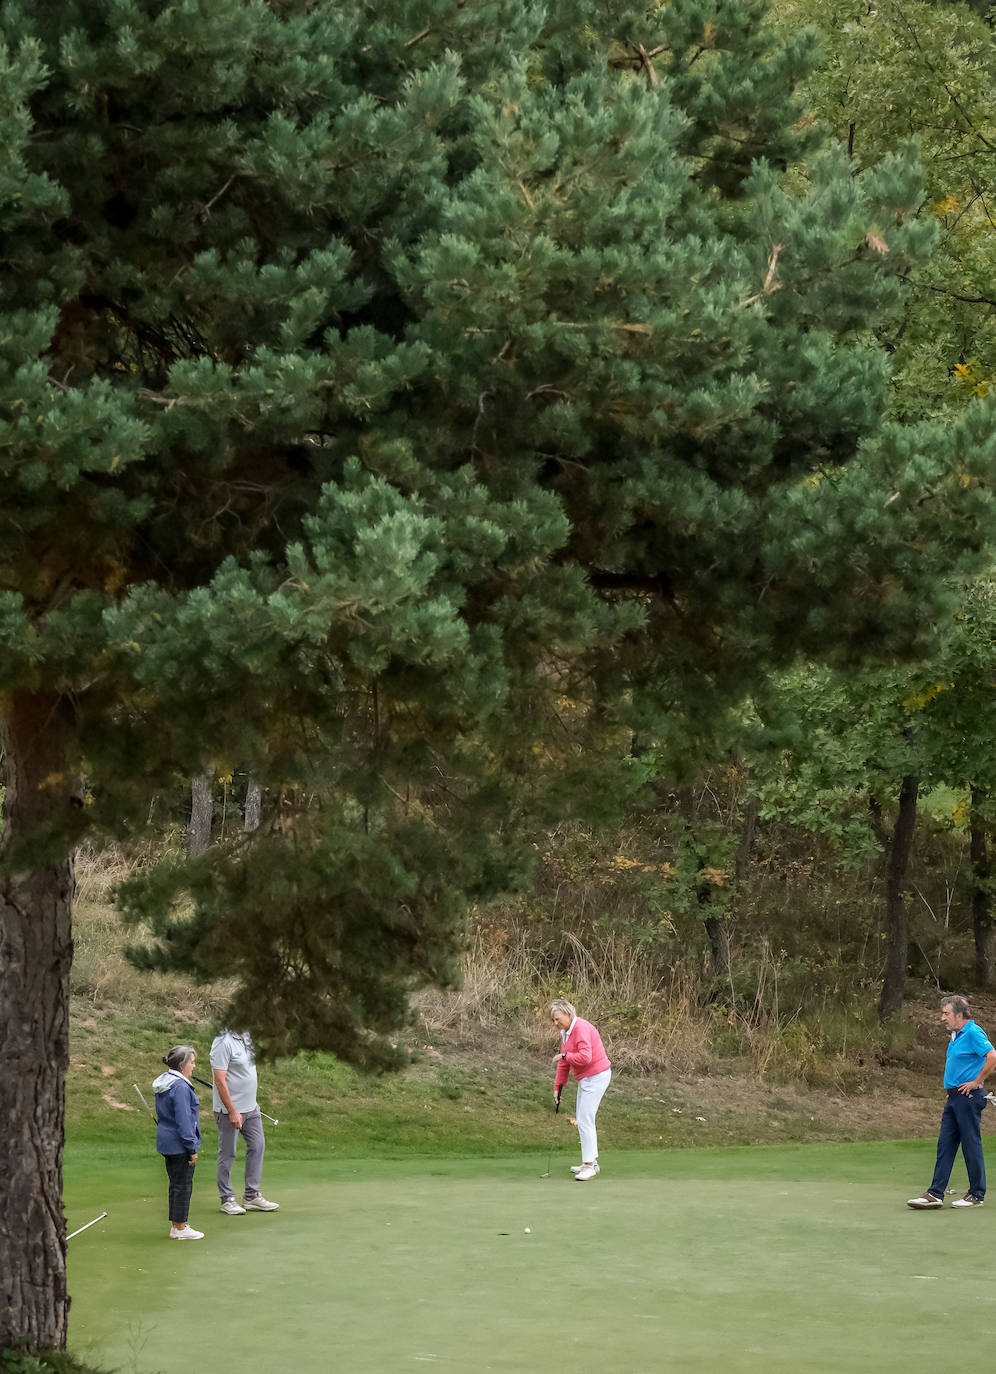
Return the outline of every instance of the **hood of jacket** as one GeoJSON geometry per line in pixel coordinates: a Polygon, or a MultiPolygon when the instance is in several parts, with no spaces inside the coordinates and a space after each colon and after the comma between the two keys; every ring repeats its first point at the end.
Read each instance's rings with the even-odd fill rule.
{"type": "Polygon", "coordinates": [[[155,1079],[152,1085],[154,1092],[158,1094],[169,1091],[173,1087],[175,1083],[180,1082],[192,1087],[188,1080],[180,1072],[173,1070],[167,1070],[155,1079]]]}

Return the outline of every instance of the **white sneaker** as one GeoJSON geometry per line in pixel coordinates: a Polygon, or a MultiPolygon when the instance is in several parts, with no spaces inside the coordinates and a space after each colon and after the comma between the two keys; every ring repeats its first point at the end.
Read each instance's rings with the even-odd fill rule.
{"type": "Polygon", "coordinates": [[[582,1165],[575,1174],[576,1181],[585,1181],[596,1177],[599,1171],[597,1164],[582,1165]]]}
{"type": "Polygon", "coordinates": [[[593,1167],[596,1175],[600,1172],[599,1166],[596,1160],[592,1166],[586,1166],[582,1164],[581,1165],[571,1166],[571,1172],[577,1176],[585,1167],[593,1167]]]}
{"type": "Polygon", "coordinates": [[[279,1204],[267,1200],[262,1195],[258,1195],[252,1198],[244,1197],[244,1210],[249,1211],[256,1211],[269,1212],[279,1209],[279,1204]]]}
{"type": "Polygon", "coordinates": [[[220,1205],[220,1211],[227,1215],[244,1215],[247,1210],[236,1201],[234,1197],[230,1197],[223,1200],[220,1205]]]}
{"type": "Polygon", "coordinates": [[[171,1225],[169,1236],[171,1239],[184,1240],[197,1240],[203,1238],[204,1233],[198,1231],[187,1225],[181,1229],[171,1225]]]}

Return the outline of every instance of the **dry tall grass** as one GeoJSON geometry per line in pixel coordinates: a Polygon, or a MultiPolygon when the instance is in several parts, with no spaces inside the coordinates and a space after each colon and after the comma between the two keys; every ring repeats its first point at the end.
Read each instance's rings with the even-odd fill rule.
{"type": "Polygon", "coordinates": [[[536,949],[529,926],[506,920],[501,925],[477,924],[465,960],[463,985],[456,991],[425,990],[415,998],[415,1010],[427,1037],[444,1034],[469,1042],[486,1033],[512,1035],[523,1049],[540,1054],[556,1044],[548,1013],[549,1000],[564,995],[599,1029],[613,1062],[642,1074],[665,1073],[678,1076],[733,1071],[764,1081],[801,1081],[846,1089],[861,1058],[900,1052],[912,1042],[915,1028],[903,1022],[880,1027],[871,1006],[857,1007],[826,996],[812,1006],[784,1005],[780,985],[783,975],[778,956],[764,941],[752,967],[750,996],[738,996],[733,981],[722,996],[698,968],[686,963],[665,964],[617,932],[588,931],[585,939],[563,930],[556,948],[536,949]]]}
{"type": "Polygon", "coordinates": [[[188,1024],[201,1024],[215,1019],[230,995],[230,985],[223,983],[202,986],[179,975],[141,972],[129,964],[124,951],[130,943],[139,943],[150,933],[141,929],[125,931],[112,901],[112,888],[152,858],[151,854],[130,857],[117,850],[98,851],[82,846],[75,855],[76,890],[73,907],[74,954],[70,985],[78,1009],[113,1010],[130,1014],[166,1011],[175,1020],[188,1024]]]}
{"type": "Polygon", "coordinates": [[[647,1072],[665,1069],[679,1073],[699,1072],[709,1067],[709,1020],[697,1002],[695,977],[687,969],[673,968],[657,972],[638,947],[614,932],[593,933],[586,942],[570,931],[562,932],[561,947],[543,960],[557,968],[557,975],[543,974],[526,929],[478,927],[466,956],[462,988],[454,992],[424,991],[415,1000],[415,1010],[428,1034],[448,1033],[471,1039],[483,1031],[510,1031],[524,1048],[541,1053],[555,1043],[547,1009],[551,997],[566,996],[586,1018],[598,1025],[613,1062],[647,1072]]]}
{"type": "MultiPolygon", "coordinates": [[[[507,910],[475,922],[458,991],[423,990],[415,997],[414,1010],[425,1036],[473,1042],[485,1035],[497,1035],[530,1053],[544,1054],[556,1044],[547,1009],[551,998],[564,995],[598,1026],[615,1065],[640,1073],[683,1076],[714,1072],[743,1074],[765,1081],[804,1081],[844,1088],[861,1056],[891,1054],[909,1044],[915,1032],[906,1022],[880,1028],[870,1005],[858,1008],[825,994],[816,1005],[785,1005],[781,987],[784,971],[774,950],[763,940],[752,961],[748,995],[738,995],[732,978],[727,992],[717,988],[694,962],[671,961],[618,931],[589,926],[581,932],[523,921],[507,910]]],[[[181,976],[139,972],[126,960],[125,947],[149,932],[124,931],[111,899],[112,887],[158,854],[129,858],[119,852],[81,849],[76,856],[75,955],[70,987],[81,1019],[95,1010],[129,1016],[166,1014],[174,1021],[195,1026],[215,1020],[234,990],[230,983],[201,986],[181,976]]]]}

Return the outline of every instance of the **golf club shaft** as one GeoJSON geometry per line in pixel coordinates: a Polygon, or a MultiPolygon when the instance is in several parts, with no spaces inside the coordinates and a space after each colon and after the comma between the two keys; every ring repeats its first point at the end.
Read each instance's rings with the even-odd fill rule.
{"type": "Polygon", "coordinates": [[[149,1106],[137,1084],[132,1084],[141,1101],[143,1106],[155,1124],[158,1125],[158,1119],[156,1115],[149,1106]]]}
{"type": "Polygon", "coordinates": [[[105,1210],[99,1216],[78,1229],[66,1237],[67,1241],[73,1238],[106,1217],[108,1214],[105,1210]]]}
{"type": "MultiPolygon", "coordinates": [[[[552,1166],[552,1159],[553,1145],[552,1142],[548,1156],[548,1166],[546,1172],[540,1178],[549,1177],[552,1166]]],[[[555,1106],[555,1115],[559,1114],[559,1109],[561,1100],[562,1086],[556,1095],[555,1106]]]]}

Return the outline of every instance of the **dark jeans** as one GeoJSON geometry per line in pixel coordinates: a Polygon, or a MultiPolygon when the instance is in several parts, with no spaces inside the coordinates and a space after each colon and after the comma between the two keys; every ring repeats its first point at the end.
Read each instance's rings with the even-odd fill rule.
{"type": "Polygon", "coordinates": [[[968,1174],[969,1192],[976,1198],[983,1199],[987,1190],[981,1133],[981,1114],[987,1103],[984,1089],[980,1088],[965,1096],[956,1090],[950,1092],[943,1111],[937,1146],[937,1156],[934,1176],[928,1191],[936,1197],[943,1198],[960,1144],[968,1174]]]}
{"type": "Polygon", "coordinates": [[[195,1165],[190,1162],[189,1155],[185,1152],[163,1156],[169,1180],[169,1219],[173,1224],[180,1225],[187,1223],[193,1183],[195,1165]]]}

